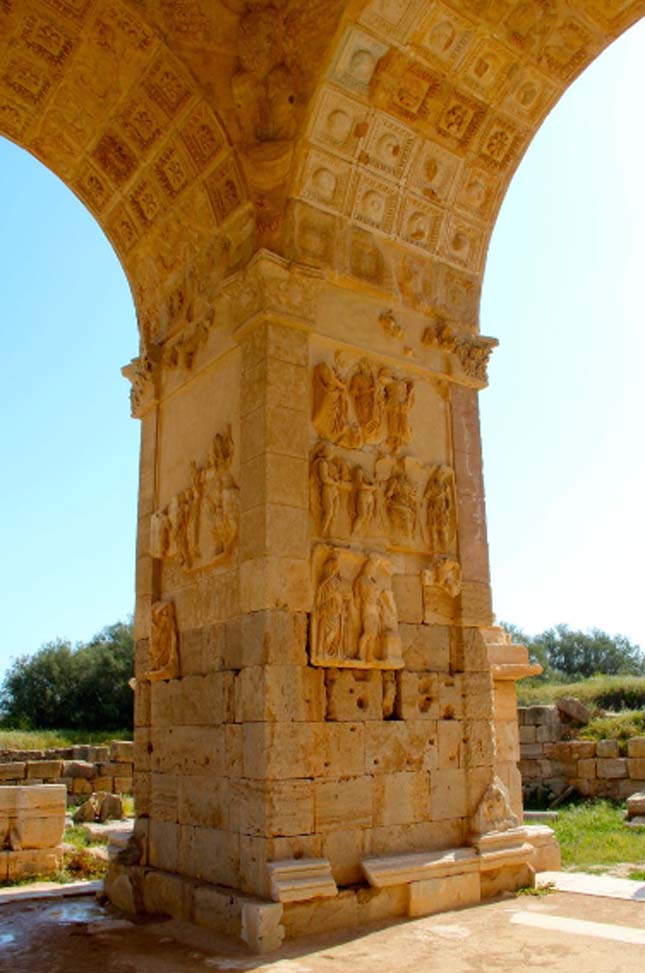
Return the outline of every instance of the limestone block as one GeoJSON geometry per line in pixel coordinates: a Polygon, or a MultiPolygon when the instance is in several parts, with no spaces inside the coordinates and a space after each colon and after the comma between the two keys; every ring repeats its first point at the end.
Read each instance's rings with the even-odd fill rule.
{"type": "Polygon", "coordinates": [[[463,714],[467,719],[490,720],[494,719],[494,686],[491,676],[490,669],[486,672],[464,673],[461,679],[461,690],[463,694],[463,714]]]}
{"type": "Polygon", "coordinates": [[[464,680],[468,678],[460,675],[439,674],[437,678],[437,685],[439,700],[439,718],[444,719],[462,719],[464,715],[464,680]]]}
{"type": "MultiPolygon", "coordinates": [[[[181,632],[181,668],[183,676],[196,675],[206,675],[222,668],[223,664],[226,629],[224,624],[217,624],[199,628],[191,628],[181,632]]],[[[138,706],[137,695],[139,688],[138,683],[135,695],[135,714],[138,706]]]]}
{"type": "Polygon", "coordinates": [[[242,728],[243,762],[243,775],[249,778],[280,779],[301,778],[312,776],[312,760],[322,758],[314,743],[315,734],[323,724],[289,723],[246,723],[242,728]]]}
{"type": "MultiPolygon", "coordinates": [[[[231,782],[226,778],[216,777],[211,774],[201,774],[199,775],[179,776],[175,777],[177,785],[176,794],[176,819],[179,823],[226,830],[238,830],[233,826],[229,811],[234,812],[236,807],[231,803],[230,792],[231,782]]],[[[152,780],[156,775],[150,775],[152,780]]]]}
{"type": "MultiPolygon", "coordinates": [[[[232,721],[234,717],[233,695],[234,691],[234,675],[230,672],[217,672],[206,675],[187,676],[158,686],[164,686],[170,690],[172,708],[170,722],[187,725],[212,725],[222,722],[232,721]]],[[[155,718],[155,690],[157,686],[153,685],[152,689],[153,713],[153,723],[157,725],[162,721],[155,718]]]]}
{"type": "Polygon", "coordinates": [[[474,905],[480,902],[480,876],[476,871],[460,875],[454,875],[411,883],[409,887],[409,905],[408,914],[412,917],[419,917],[474,905]]]}
{"type": "Polygon", "coordinates": [[[26,765],[26,775],[27,779],[31,779],[38,778],[42,779],[49,778],[56,778],[62,776],[63,761],[59,760],[35,760],[33,761],[28,761],[26,765]]]}
{"type": "Polygon", "coordinates": [[[5,786],[0,787],[0,836],[8,843],[10,850],[35,850],[53,848],[60,844],[63,835],[66,806],[66,788],[62,785],[5,786]]]}
{"type": "Polygon", "coordinates": [[[242,513],[267,504],[272,504],[298,508],[304,510],[308,509],[309,485],[308,477],[309,473],[307,460],[275,453],[263,452],[241,466],[240,477],[241,481],[240,496],[240,504],[242,513]]]}
{"type": "Polygon", "coordinates": [[[311,833],[314,829],[314,790],[311,780],[264,780],[243,779],[231,781],[229,786],[230,802],[230,828],[243,834],[270,837],[280,835],[294,835],[311,833]]]}
{"type": "Polygon", "coordinates": [[[245,897],[232,895],[230,890],[206,884],[195,886],[193,905],[193,920],[196,924],[231,937],[238,937],[241,932],[241,910],[245,897]]]}
{"type": "Polygon", "coordinates": [[[527,744],[521,744],[520,748],[521,758],[524,761],[529,761],[536,760],[542,757],[543,753],[542,743],[529,743],[527,744]]]}
{"type": "Polygon", "coordinates": [[[432,771],[430,775],[430,798],[431,820],[438,821],[455,818],[462,818],[467,814],[466,791],[466,772],[462,769],[441,769],[432,771]]]}
{"type": "Polygon", "coordinates": [[[562,743],[558,748],[558,754],[561,760],[576,760],[593,758],[596,754],[596,745],[594,741],[575,740],[562,743]]]}
{"type": "Polygon", "coordinates": [[[412,624],[419,624],[423,622],[424,615],[423,604],[423,592],[421,579],[420,575],[395,574],[392,580],[392,588],[397,608],[398,617],[401,622],[412,624]]]}
{"type": "Polygon", "coordinates": [[[311,746],[309,766],[315,777],[332,777],[339,778],[345,776],[359,777],[366,772],[370,773],[369,765],[366,759],[367,738],[368,728],[377,725],[391,725],[393,724],[355,723],[337,723],[311,724],[311,746]]]}
{"type": "Polygon", "coordinates": [[[260,404],[245,416],[243,434],[241,442],[240,457],[243,464],[265,451],[300,458],[308,456],[308,416],[306,412],[279,405],[264,405],[260,404]]]}
{"type": "Polygon", "coordinates": [[[363,720],[379,720],[383,715],[383,674],[377,670],[339,669],[326,669],[325,674],[326,696],[326,719],[331,721],[352,722],[363,720]]]}
{"type": "Polygon", "coordinates": [[[559,723],[557,707],[553,706],[535,705],[524,708],[525,718],[526,723],[532,725],[544,725],[552,723],[559,723]]]}
{"type": "MultiPolygon", "coordinates": [[[[491,590],[488,584],[464,580],[461,593],[461,608],[463,624],[467,626],[490,626],[493,621],[493,615],[491,603],[491,590]]],[[[460,504],[458,520],[461,516],[462,505],[460,504]]]]}
{"type": "Polygon", "coordinates": [[[0,763],[0,781],[20,779],[26,776],[26,763],[22,761],[13,761],[6,763],[0,763]]]}
{"type": "Polygon", "coordinates": [[[558,740],[559,732],[559,727],[548,724],[546,725],[540,725],[536,727],[536,738],[538,742],[554,742],[558,740]]]}
{"type": "Polygon", "coordinates": [[[133,780],[133,776],[129,776],[127,777],[115,777],[113,780],[113,788],[116,794],[129,794],[133,793],[134,785],[133,780]]]}
{"type": "Polygon", "coordinates": [[[357,897],[353,890],[340,891],[334,898],[319,899],[303,902],[291,902],[285,904],[283,919],[287,938],[294,938],[356,927],[358,916],[358,908],[357,897]]]}
{"type": "Polygon", "coordinates": [[[397,715],[404,720],[417,720],[422,719],[437,720],[439,713],[439,686],[437,674],[425,672],[408,672],[404,670],[399,675],[399,693],[397,701],[397,715]]]}
{"type": "Polygon", "coordinates": [[[0,875],[6,876],[6,880],[14,881],[18,879],[31,878],[53,875],[62,868],[63,855],[61,848],[42,848],[36,849],[9,851],[0,851],[0,875]]]}
{"type": "Polygon", "coordinates": [[[399,627],[406,670],[415,671],[448,672],[450,665],[450,655],[451,651],[450,630],[449,626],[431,625],[417,625],[401,623],[399,627]]]}
{"type": "Polygon", "coordinates": [[[494,739],[493,726],[489,721],[481,720],[467,720],[462,725],[462,729],[465,746],[466,762],[469,767],[475,767],[492,766],[494,759],[494,739]]]}
{"type": "Polygon", "coordinates": [[[242,905],[241,916],[241,939],[246,942],[252,952],[259,954],[265,954],[279,949],[284,939],[284,927],[281,923],[283,906],[277,903],[256,903],[246,902],[242,905]]]}
{"type": "Polygon", "coordinates": [[[339,830],[345,828],[370,828],[373,823],[373,780],[371,776],[364,775],[359,777],[351,778],[317,780],[313,782],[315,817],[315,832],[322,832],[339,830]]]}
{"type": "Polygon", "coordinates": [[[576,776],[582,778],[595,779],[597,775],[596,770],[596,759],[582,759],[578,761],[577,768],[577,772],[576,776]]]}
{"type": "Polygon", "coordinates": [[[518,737],[518,727],[516,721],[495,721],[495,740],[497,760],[501,762],[510,761],[518,761],[520,753],[520,749],[518,737]]]}
{"type": "Polygon", "coordinates": [[[150,778],[150,804],[152,817],[158,821],[168,821],[178,823],[178,787],[180,778],[174,774],[167,774],[151,773],[150,778]]]}
{"type": "Polygon", "coordinates": [[[360,862],[362,858],[370,853],[371,845],[371,830],[358,828],[351,830],[340,830],[328,832],[322,835],[322,856],[329,861],[334,879],[339,887],[357,884],[363,882],[363,874],[360,862]]]}
{"type": "Polygon", "coordinates": [[[194,774],[203,773],[207,770],[215,776],[225,776],[227,769],[227,751],[226,728],[222,725],[209,727],[175,726],[167,728],[152,728],[150,736],[150,766],[153,771],[163,773],[194,774]]]}
{"type": "Polygon", "coordinates": [[[629,777],[635,780],[641,780],[645,779],[645,757],[639,758],[627,758],[628,773],[629,777]]]}
{"type": "Polygon", "coordinates": [[[240,564],[240,604],[242,612],[254,612],[262,610],[288,610],[304,612],[311,610],[311,587],[309,559],[266,557],[255,558],[240,564]]]}
{"type": "MultiPolygon", "coordinates": [[[[461,645],[459,653],[453,660],[453,666],[457,669],[462,669],[467,673],[483,673],[490,679],[490,664],[488,656],[488,648],[479,627],[472,628],[464,627],[461,631],[461,645]]],[[[484,598],[489,598],[490,594],[484,591],[484,598]]]]}
{"type": "Polygon", "coordinates": [[[591,711],[582,703],[579,700],[572,697],[563,697],[556,699],[556,705],[561,716],[567,720],[582,725],[586,725],[592,717],[591,711]]]}
{"type": "Polygon", "coordinates": [[[553,830],[548,825],[525,825],[528,842],[533,846],[534,854],[531,864],[536,872],[561,870],[561,851],[553,830]]]}
{"type": "Polygon", "coordinates": [[[458,847],[465,843],[467,830],[465,817],[456,819],[432,820],[403,825],[391,825],[373,828],[370,834],[371,856],[421,852],[430,849],[434,850],[458,847]]]}
{"type": "Polygon", "coordinates": [[[438,765],[440,769],[457,768],[463,765],[464,754],[463,737],[463,727],[461,721],[451,720],[438,720],[437,725],[438,753],[438,765]]]}
{"type": "Polygon", "coordinates": [[[390,774],[405,771],[425,771],[434,769],[438,763],[438,756],[436,722],[429,720],[369,722],[365,723],[365,770],[371,774],[390,774]]]}
{"type": "Polygon", "coordinates": [[[428,820],[430,815],[430,791],[427,771],[403,772],[382,775],[375,775],[373,791],[374,822],[376,826],[401,825],[428,820]]]}
{"type": "Polygon", "coordinates": [[[617,740],[613,739],[601,740],[596,743],[596,755],[600,758],[607,758],[611,759],[619,757],[619,744],[617,740]]]}
{"type": "Polygon", "coordinates": [[[151,819],[149,824],[148,843],[148,858],[150,865],[169,872],[177,872],[179,861],[179,841],[181,828],[176,822],[151,819]]]}
{"type": "Polygon", "coordinates": [[[111,903],[118,909],[131,914],[136,914],[136,909],[135,896],[132,882],[130,877],[122,867],[111,864],[105,879],[104,890],[111,903]]]}
{"type": "Polygon", "coordinates": [[[645,789],[632,794],[627,798],[626,805],[628,818],[633,818],[637,816],[645,815],[645,789]]]}
{"type": "Polygon", "coordinates": [[[238,834],[213,828],[181,825],[179,833],[178,862],[177,871],[198,879],[235,888],[239,887],[239,872],[240,840],[238,834]]]}
{"type": "Polygon", "coordinates": [[[144,911],[149,914],[166,914],[187,921],[191,920],[193,913],[193,907],[195,883],[182,876],[155,870],[145,872],[142,885],[144,911]]]}
{"type": "Polygon", "coordinates": [[[93,783],[95,789],[99,792],[112,792],[114,787],[114,777],[96,777],[93,783]]]}
{"type": "Polygon", "coordinates": [[[287,558],[302,558],[308,555],[310,544],[310,516],[307,509],[283,504],[265,503],[242,512],[240,523],[240,557],[244,560],[269,555],[287,558]]]}
{"type": "Polygon", "coordinates": [[[400,854],[378,857],[363,858],[362,866],[367,879],[371,885],[378,888],[426,881],[456,875],[479,874],[479,858],[475,849],[459,847],[442,851],[400,854]]]}
{"type": "Polygon", "coordinates": [[[271,838],[259,837],[241,834],[239,838],[240,864],[240,887],[244,892],[267,898],[271,897],[270,883],[267,865],[273,861],[305,858],[309,859],[322,857],[322,835],[283,836],[271,838]]]}
{"type": "Polygon", "coordinates": [[[235,678],[235,718],[237,722],[319,722],[324,719],[326,700],[324,671],[301,666],[273,665],[260,667],[252,666],[243,668],[235,678]]]}
{"type": "Polygon", "coordinates": [[[630,758],[645,758],[645,737],[632,737],[627,743],[627,753],[630,758]]]}
{"type": "Polygon", "coordinates": [[[236,628],[230,623],[226,628],[226,645],[225,660],[228,667],[238,669],[248,666],[277,665],[306,665],[307,616],[301,612],[279,611],[256,611],[242,616],[236,628]]]}
{"type": "Polygon", "coordinates": [[[126,762],[132,763],[134,760],[134,745],[132,741],[119,741],[113,740],[110,746],[110,761],[118,763],[126,762]]]}
{"type": "Polygon", "coordinates": [[[613,758],[597,759],[597,777],[603,779],[613,779],[626,778],[628,774],[627,759],[617,757],[613,758]]]}
{"type": "Polygon", "coordinates": [[[481,872],[481,896],[483,900],[492,898],[505,892],[514,892],[521,888],[535,887],[535,870],[529,863],[524,864],[513,864],[504,866],[497,869],[481,872]]]}
{"type": "Polygon", "coordinates": [[[496,682],[494,690],[494,716],[496,720],[502,720],[517,721],[517,701],[515,685],[513,682],[496,682]]]}
{"type": "Polygon", "coordinates": [[[97,775],[97,769],[95,763],[77,759],[70,761],[64,761],[63,764],[61,776],[70,777],[75,779],[79,779],[93,780],[97,775]]]}
{"type": "Polygon", "coordinates": [[[335,897],[338,891],[331,872],[330,863],[325,859],[298,859],[269,862],[267,866],[272,899],[277,902],[290,902],[321,898],[335,897]]]}

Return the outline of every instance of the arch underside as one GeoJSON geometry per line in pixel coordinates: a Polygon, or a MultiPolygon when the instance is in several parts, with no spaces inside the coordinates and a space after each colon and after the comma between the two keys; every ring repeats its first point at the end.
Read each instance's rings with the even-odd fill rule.
{"type": "Polygon", "coordinates": [[[110,239],[131,281],[144,345],[161,343],[205,314],[219,282],[247,262],[263,246],[294,260],[321,266],[340,280],[346,276],[471,332],[477,329],[480,285],[489,238],[507,185],[536,129],[568,85],[603,48],[645,12],[644,0],[463,0],[451,3],[422,0],[257,0],[182,0],[0,0],[0,131],[41,159],[84,201],[110,239]]]}

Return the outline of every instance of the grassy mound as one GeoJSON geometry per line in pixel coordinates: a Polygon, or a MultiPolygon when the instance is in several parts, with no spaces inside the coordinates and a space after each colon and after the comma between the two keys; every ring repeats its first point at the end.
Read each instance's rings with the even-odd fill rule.
{"type": "Polygon", "coordinates": [[[645,707],[645,677],[614,675],[616,676],[598,675],[580,682],[545,682],[538,679],[530,679],[518,684],[518,704],[522,706],[553,704],[557,698],[564,696],[573,696],[592,709],[610,710],[614,712],[639,710],[645,707]]]}

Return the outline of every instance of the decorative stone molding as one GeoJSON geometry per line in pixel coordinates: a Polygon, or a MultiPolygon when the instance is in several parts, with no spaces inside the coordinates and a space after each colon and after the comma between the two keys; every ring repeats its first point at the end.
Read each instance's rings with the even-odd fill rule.
{"type": "Polygon", "coordinates": [[[393,886],[453,875],[479,871],[479,858],[477,852],[471,848],[463,847],[434,852],[424,852],[378,857],[361,858],[361,866],[370,885],[377,888],[393,886]]]}
{"type": "Polygon", "coordinates": [[[487,382],[487,366],[493,350],[499,343],[496,338],[458,333],[447,321],[439,318],[425,329],[421,339],[423,345],[445,351],[454,355],[464,375],[473,380],[477,387],[484,387],[487,382]]]}
{"type": "Polygon", "coordinates": [[[277,902],[289,902],[332,897],[339,893],[332,875],[330,863],[327,859],[294,859],[271,862],[266,865],[270,881],[272,899],[277,902]]]}
{"type": "Polygon", "coordinates": [[[234,321],[238,329],[252,323],[257,317],[271,315],[288,319],[292,323],[298,322],[310,326],[315,317],[318,299],[324,280],[324,273],[314,268],[300,264],[292,264],[270,251],[260,250],[243,270],[223,283],[221,292],[228,301],[234,321]]]}

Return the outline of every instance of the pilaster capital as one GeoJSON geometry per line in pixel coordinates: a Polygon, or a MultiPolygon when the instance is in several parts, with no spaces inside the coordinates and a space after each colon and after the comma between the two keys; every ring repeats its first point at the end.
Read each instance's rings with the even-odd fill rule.
{"type": "Polygon", "coordinates": [[[229,303],[236,335],[259,320],[275,319],[309,329],[313,327],[319,296],[325,277],[324,271],[309,266],[292,263],[267,250],[260,250],[245,268],[223,283],[221,293],[229,303]]]}

